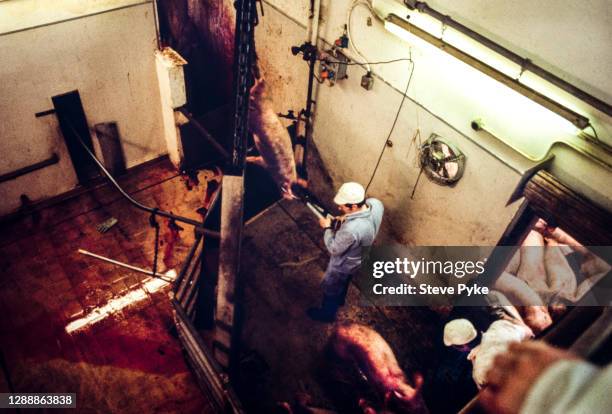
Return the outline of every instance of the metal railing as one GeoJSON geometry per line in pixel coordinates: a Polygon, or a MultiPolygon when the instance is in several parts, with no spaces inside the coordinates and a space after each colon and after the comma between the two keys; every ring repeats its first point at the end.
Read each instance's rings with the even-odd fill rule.
{"type": "Polygon", "coordinates": [[[133,205],[139,209],[153,214],[191,225],[203,232],[206,236],[219,238],[219,233],[211,230],[204,227],[204,222],[177,215],[155,208],[149,207],[135,200],[123,189],[112,175],[105,167],[102,162],[98,159],[92,151],[84,142],[81,137],[75,129],[73,125],[69,123],[69,126],[76,139],[87,153],[97,165],[103,173],[121,194],[133,205]]]}
{"type": "MultiPolygon", "coordinates": [[[[175,311],[174,319],[179,339],[185,351],[186,359],[194,374],[201,389],[213,406],[216,412],[238,414],[245,412],[238,397],[231,386],[229,377],[218,364],[211,352],[201,338],[194,324],[197,309],[196,304],[199,291],[206,275],[205,258],[205,234],[196,231],[196,238],[188,253],[175,282],[174,291],[174,297],[171,301],[175,311]]],[[[206,218],[220,198],[220,191],[217,191],[207,211],[206,218]]]]}
{"type": "Polygon", "coordinates": [[[241,414],[245,412],[239,399],[230,384],[228,376],[223,372],[206,346],[203,342],[192,321],[185,311],[182,305],[175,299],[171,301],[175,311],[175,323],[178,332],[179,338],[185,349],[188,363],[192,369],[201,388],[215,409],[215,412],[224,413],[241,414]]]}
{"type": "Polygon", "coordinates": [[[195,230],[195,241],[186,258],[174,284],[174,298],[170,300],[174,309],[174,320],[180,342],[185,350],[186,359],[196,377],[201,389],[214,407],[216,412],[224,413],[241,414],[245,412],[236,394],[230,384],[228,375],[224,373],[202,340],[194,324],[197,298],[202,275],[205,271],[204,264],[204,241],[205,237],[219,238],[220,233],[203,227],[206,220],[219,198],[220,190],[215,194],[202,221],[195,220],[180,216],[154,208],[149,207],[133,199],[119,184],[112,175],[84,142],[71,124],[68,124],[78,141],[104,174],[124,197],[133,205],[141,210],[194,226],[195,230]]]}
{"type": "Polygon", "coordinates": [[[49,158],[39,162],[30,165],[25,167],[20,168],[5,174],[0,175],[0,183],[8,181],[38,170],[46,167],[52,165],[59,163],[59,158],[57,154],[53,153],[49,158]]]}

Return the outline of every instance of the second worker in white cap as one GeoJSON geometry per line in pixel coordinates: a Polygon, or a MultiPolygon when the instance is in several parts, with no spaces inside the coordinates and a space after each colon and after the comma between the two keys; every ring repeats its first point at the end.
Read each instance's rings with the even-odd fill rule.
{"type": "Polygon", "coordinates": [[[343,306],[351,278],[361,265],[363,248],[371,246],[377,236],[382,220],[384,209],[382,202],[374,198],[365,198],[365,190],[361,184],[354,182],[349,182],[342,185],[334,198],[334,202],[342,214],[338,219],[341,224],[332,230],[332,221],[328,218],[320,219],[320,225],[325,229],[324,242],[331,256],[322,283],[323,299],[321,307],[308,309],[308,314],[312,319],[325,322],[334,321],[338,307],[343,306]]]}

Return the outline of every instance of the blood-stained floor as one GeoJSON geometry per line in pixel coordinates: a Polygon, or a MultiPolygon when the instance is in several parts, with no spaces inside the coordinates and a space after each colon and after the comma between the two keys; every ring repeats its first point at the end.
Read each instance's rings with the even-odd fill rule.
{"type": "MultiPolygon", "coordinates": [[[[0,349],[5,362],[0,385],[4,393],[10,388],[17,392],[73,392],[77,394],[78,412],[162,413],[167,412],[195,413],[212,412],[209,405],[200,392],[182,356],[179,342],[172,334],[172,311],[168,299],[170,284],[78,253],[82,249],[150,270],[154,254],[154,229],[150,226],[148,214],[134,208],[110,185],[99,186],[11,222],[4,222],[0,228],[0,314],[0,349]],[[111,217],[117,218],[119,222],[103,235],[95,227],[111,217]]],[[[129,193],[140,202],[195,219],[200,218],[196,210],[202,206],[205,189],[203,184],[188,189],[166,158],[136,168],[119,181],[129,193]]],[[[173,248],[165,252],[165,244],[160,247],[158,270],[167,271],[164,262],[177,271],[194,239],[191,226],[185,226],[173,248]]],[[[158,218],[161,240],[169,232],[167,219],[158,218]]]]}

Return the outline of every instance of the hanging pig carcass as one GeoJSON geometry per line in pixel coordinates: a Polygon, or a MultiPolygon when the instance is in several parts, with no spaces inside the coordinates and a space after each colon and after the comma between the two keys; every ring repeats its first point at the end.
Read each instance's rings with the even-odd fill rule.
{"type": "Polygon", "coordinates": [[[247,161],[264,167],[270,174],[285,198],[291,199],[294,198],[291,188],[294,184],[305,185],[305,181],[297,179],[296,166],[291,139],[287,130],[280,120],[273,108],[268,89],[268,83],[262,78],[256,80],[254,85],[251,89],[249,113],[249,128],[253,135],[255,145],[260,155],[247,157],[247,161]]]}

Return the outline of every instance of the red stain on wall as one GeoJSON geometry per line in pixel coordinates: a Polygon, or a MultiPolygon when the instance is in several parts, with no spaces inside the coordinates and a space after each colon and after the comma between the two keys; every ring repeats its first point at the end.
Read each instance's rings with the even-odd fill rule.
{"type": "Polygon", "coordinates": [[[235,11],[232,0],[159,0],[161,30],[164,42],[179,52],[189,63],[185,68],[191,93],[190,100],[193,105],[199,103],[209,109],[217,107],[230,102],[232,91],[232,78],[235,20],[235,11]],[[200,94],[206,96],[193,96],[200,94]]]}

